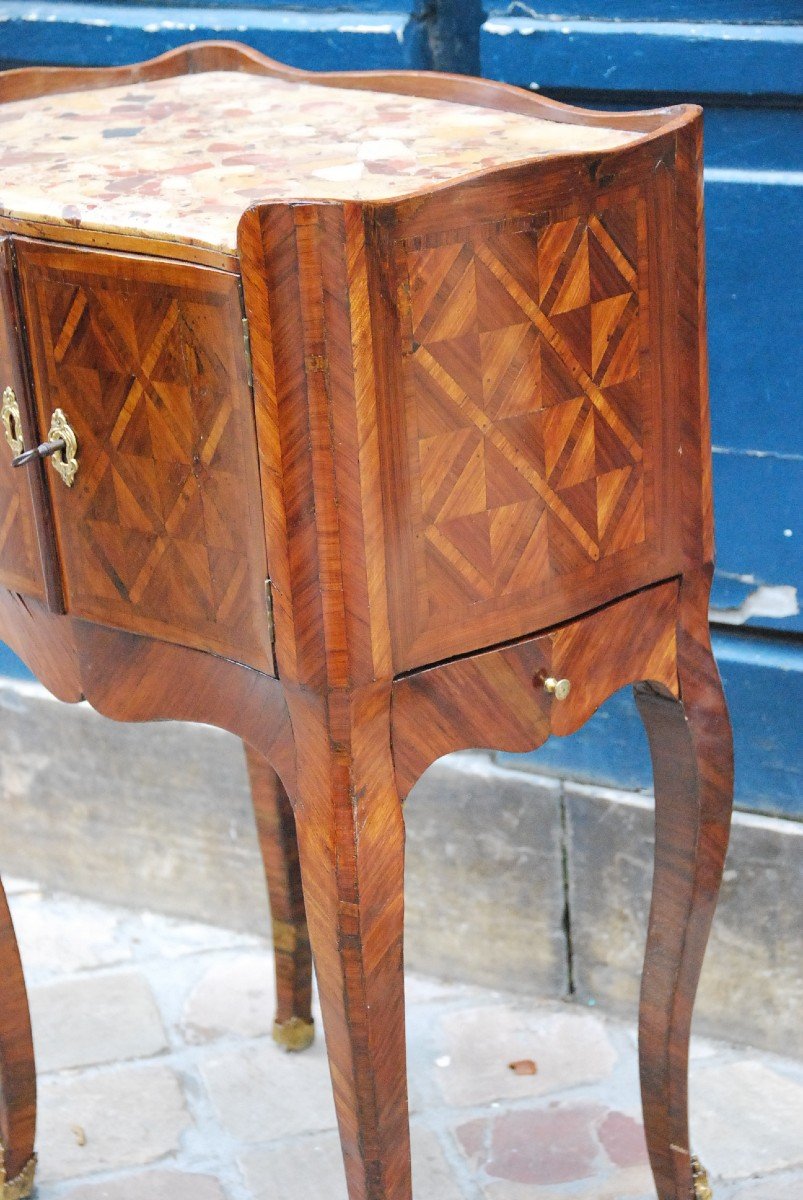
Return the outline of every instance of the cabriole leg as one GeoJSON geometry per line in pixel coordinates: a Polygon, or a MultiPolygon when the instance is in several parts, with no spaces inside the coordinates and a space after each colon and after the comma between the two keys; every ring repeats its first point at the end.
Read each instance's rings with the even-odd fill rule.
{"type": "Polygon", "coordinates": [[[710,1200],[711,1194],[704,1170],[691,1154],[688,1117],[688,1052],[693,1005],[721,881],[729,835],[733,791],[732,738],[726,706],[704,619],[699,620],[697,638],[683,628],[679,633],[679,674],[682,701],[674,700],[643,683],[635,688],[638,706],[648,735],[654,768],[656,824],[653,892],[641,996],[640,1021],[641,1083],[647,1141],[659,1200],[710,1200]]]}
{"type": "Polygon", "coordinates": [[[28,1002],[17,944],[4,890],[0,883],[0,1200],[22,1200],[32,1194],[35,1168],[34,1139],[36,1116],[36,1079],[28,1002]]]}
{"type": "Polygon", "coordinates": [[[289,798],[277,774],[263,757],[246,745],[246,756],[260,847],[266,874],[271,909],[277,995],[277,1006],[273,1034],[277,1043],[290,1051],[302,1051],[310,1046],[314,1038],[314,1026],[311,1009],[312,961],[300,872],[295,820],[289,798]]]}
{"type": "Polygon", "coordinates": [[[304,890],[350,1200],[412,1200],[407,1092],[403,964],[404,884],[404,829],[401,802],[396,790],[390,751],[388,689],[382,687],[357,697],[303,698],[290,704],[298,755],[298,795],[294,797],[304,890]]]}

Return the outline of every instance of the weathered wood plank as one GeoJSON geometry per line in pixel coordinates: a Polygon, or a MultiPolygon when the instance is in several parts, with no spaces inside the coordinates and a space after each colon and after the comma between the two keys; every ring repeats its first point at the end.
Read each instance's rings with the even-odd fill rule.
{"type": "Polygon", "coordinates": [[[403,12],[362,13],[281,11],[227,7],[168,8],[161,6],[31,3],[26,0],[8,0],[0,5],[0,68],[33,63],[80,66],[119,65],[154,56],[192,41],[226,38],[248,42],[252,47],[294,66],[314,66],[319,69],[411,67],[417,65],[407,38],[408,18],[403,12]]]}
{"type": "Polygon", "coordinates": [[[592,17],[615,18],[619,20],[654,20],[719,21],[782,22],[791,23],[803,17],[803,6],[799,0],[615,0],[615,4],[609,0],[550,0],[549,4],[538,3],[490,4],[487,9],[491,15],[505,11],[512,11],[522,15],[540,15],[547,13],[556,19],[568,17],[587,18],[592,17]]]}
{"type": "Polygon", "coordinates": [[[586,87],[610,91],[631,90],[654,91],[658,80],[662,91],[751,95],[796,95],[800,87],[800,54],[803,32],[800,26],[630,20],[554,20],[546,17],[490,16],[480,34],[482,73],[509,82],[546,90],[555,87],[586,87]]]}
{"type": "Polygon", "coordinates": [[[799,380],[803,366],[803,347],[799,334],[799,306],[795,301],[800,283],[801,246],[797,236],[803,212],[803,172],[799,182],[751,182],[769,177],[746,173],[739,179],[710,172],[706,185],[706,221],[709,279],[708,295],[713,435],[714,446],[748,452],[803,455],[803,425],[789,418],[800,411],[799,380]]]}

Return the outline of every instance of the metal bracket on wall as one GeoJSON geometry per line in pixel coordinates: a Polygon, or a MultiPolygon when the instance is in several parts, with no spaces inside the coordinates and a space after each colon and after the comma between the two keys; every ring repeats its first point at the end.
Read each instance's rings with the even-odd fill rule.
{"type": "Polygon", "coordinates": [[[243,317],[242,322],[243,334],[245,353],[248,385],[253,391],[253,382],[254,384],[251,344],[249,327],[247,318],[243,317]]]}

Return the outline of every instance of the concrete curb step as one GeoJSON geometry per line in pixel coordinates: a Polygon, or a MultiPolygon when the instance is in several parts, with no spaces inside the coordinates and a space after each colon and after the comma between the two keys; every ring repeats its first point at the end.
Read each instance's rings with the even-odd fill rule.
{"type": "MultiPolygon", "coordinates": [[[[470,753],[445,758],[427,772],[408,800],[407,961],[410,969],[527,995],[565,997],[629,1017],[635,1012],[651,879],[651,797],[574,784],[499,765],[488,754],[470,753]]],[[[0,870],[104,902],[208,921],[256,934],[267,928],[266,901],[241,747],[236,739],[212,728],[173,724],[116,725],[83,706],[57,704],[37,684],[8,680],[0,682],[0,794],[4,798],[0,870]]],[[[695,1029],[803,1058],[800,913],[803,909],[803,824],[738,813],[723,891],[701,989],[695,1029]]]]}

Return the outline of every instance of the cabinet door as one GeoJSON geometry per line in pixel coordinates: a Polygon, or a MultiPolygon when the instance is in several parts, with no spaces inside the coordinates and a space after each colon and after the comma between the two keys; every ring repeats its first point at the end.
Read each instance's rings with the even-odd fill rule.
{"type": "Polygon", "coordinates": [[[69,613],[99,623],[215,653],[272,672],[271,632],[266,596],[267,571],[252,398],[249,386],[238,278],[220,271],[139,256],[66,248],[19,238],[17,249],[25,315],[28,326],[40,429],[46,437],[53,411],[61,408],[77,439],[77,475],[69,488],[53,468],[47,471],[60,549],[66,607],[69,613]]]}
{"type": "Polygon", "coordinates": [[[16,303],[10,238],[0,238],[0,399],[3,403],[4,420],[0,437],[0,586],[59,607],[59,596],[41,467],[38,463],[23,469],[12,469],[12,458],[23,449],[37,444],[38,440],[29,402],[24,355],[16,303]]]}

